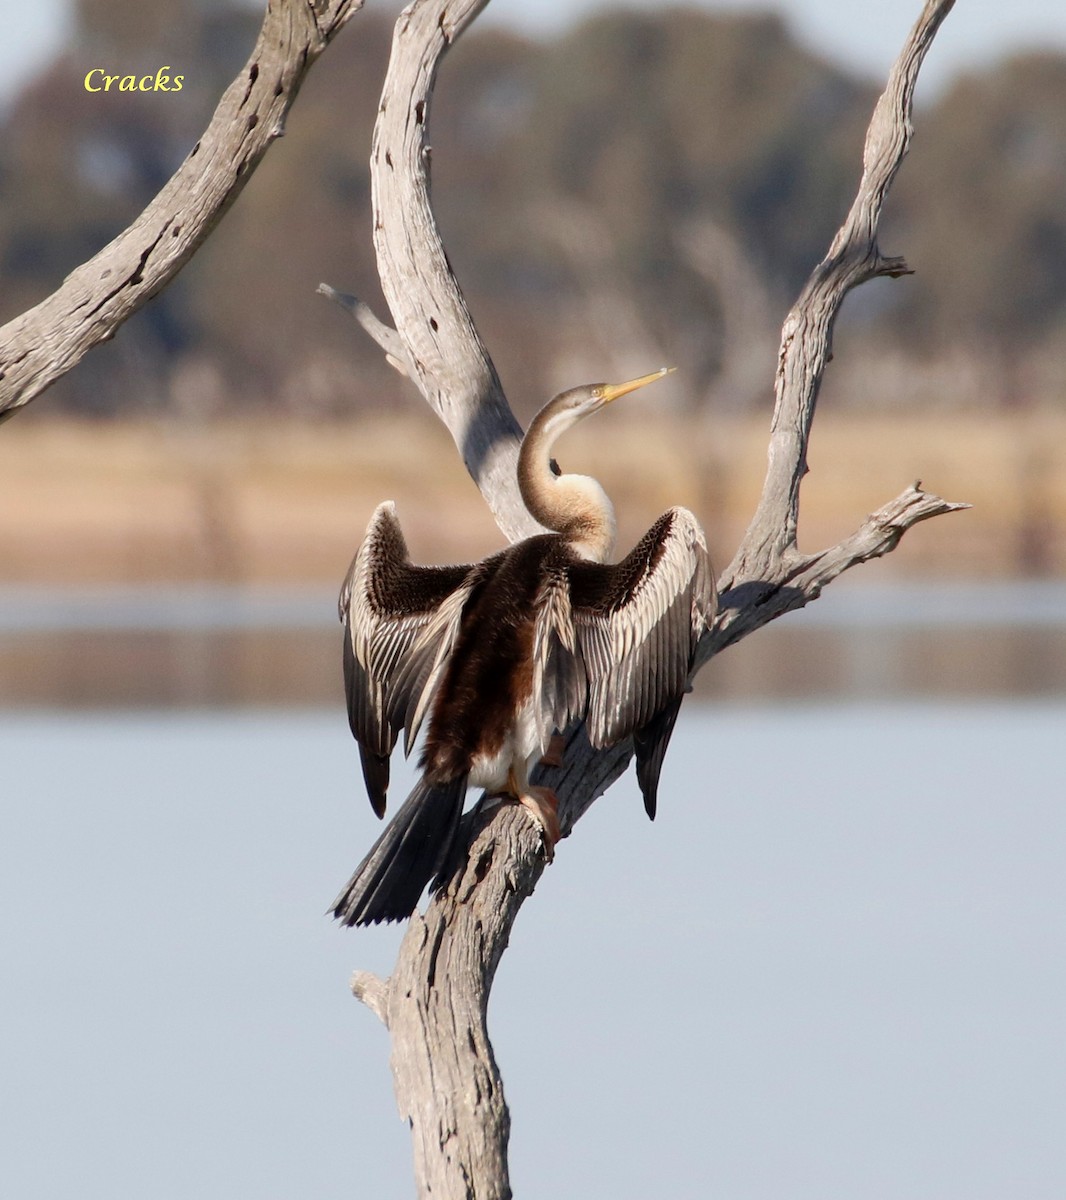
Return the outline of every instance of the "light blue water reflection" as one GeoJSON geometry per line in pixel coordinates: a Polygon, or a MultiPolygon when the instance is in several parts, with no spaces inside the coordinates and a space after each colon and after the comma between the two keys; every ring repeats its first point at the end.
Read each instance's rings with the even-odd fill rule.
{"type": "MultiPolygon", "coordinates": [[[[336,625],[336,589],[310,587],[260,588],[204,583],[186,584],[80,586],[76,589],[22,585],[0,585],[0,633],[39,631],[125,631],[332,628],[336,625]]],[[[1026,628],[1062,628],[1066,623],[1066,580],[1053,579],[895,582],[878,586],[843,578],[825,591],[816,602],[802,611],[806,627],[879,629],[947,627],[1026,628]]]]}
{"type": "MultiPolygon", "coordinates": [[[[34,707],[75,709],[222,706],[321,706],[341,703],[339,630],[333,591],[289,591],[200,586],[81,589],[72,593],[57,589],[0,588],[0,710],[34,707]]],[[[766,699],[846,699],[855,703],[903,697],[974,698],[979,696],[1066,698],[1066,583],[1060,581],[854,586],[845,580],[835,584],[815,605],[790,614],[720,655],[696,682],[703,699],[740,703],[766,699]]]]}
{"type": "MultiPolygon", "coordinates": [[[[631,778],[600,801],[559,853],[521,917],[496,983],[491,1020],[513,1114],[512,1162],[516,1195],[755,1200],[1060,1197],[1066,1194],[1066,882],[1066,807],[1061,762],[1066,703],[711,707],[686,709],[665,769],[658,821],[648,824],[631,778]]],[[[6,967],[0,1079],[0,1191],[23,1200],[219,1197],[405,1198],[411,1194],[407,1133],[394,1114],[383,1029],[346,994],[352,968],[387,969],[398,933],[334,930],[321,914],[375,832],[340,707],[330,712],[0,715],[4,831],[0,844],[0,950],[6,967]]]]}

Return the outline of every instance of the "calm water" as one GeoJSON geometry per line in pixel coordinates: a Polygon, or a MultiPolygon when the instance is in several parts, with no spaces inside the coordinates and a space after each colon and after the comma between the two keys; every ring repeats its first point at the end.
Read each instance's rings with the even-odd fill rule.
{"type": "MultiPolygon", "coordinates": [[[[1066,797],[1061,764],[1066,704],[1066,586],[1003,587],[832,591],[827,597],[723,654],[700,679],[703,702],[686,706],[664,772],[658,821],[648,824],[631,776],[602,799],[563,846],[519,920],[493,993],[492,1028],[513,1115],[512,1168],[518,1196],[788,1200],[1059,1200],[1066,1192],[1066,797]]],[[[203,591],[0,594],[0,951],[6,968],[0,1058],[0,1194],[26,1200],[111,1200],[115,1197],[399,1198],[411,1195],[408,1135],[394,1114],[384,1031],[346,992],[353,967],[389,971],[397,930],[338,931],[321,915],[378,829],[363,796],[341,701],[333,596],[323,595],[203,591]]],[[[401,765],[393,796],[411,782],[401,765]]]]}
{"type": "MultiPolygon", "coordinates": [[[[648,824],[631,777],[604,796],[560,850],[521,917],[497,980],[490,1020],[514,1118],[512,1158],[516,1195],[821,1200],[1062,1198],[1066,1191],[1066,882],[1066,816],[1061,762],[1066,701],[689,704],[665,767],[658,821],[648,824]]],[[[338,931],[321,914],[375,832],[341,710],[0,713],[5,835],[0,840],[0,947],[5,967],[0,1087],[0,1192],[24,1200],[223,1197],[401,1198],[411,1194],[407,1133],[394,1114],[384,1031],[346,992],[353,967],[388,970],[397,931],[338,931]]]]}
{"type": "MultiPolygon", "coordinates": [[[[54,590],[0,589],[0,708],[52,707],[85,708],[335,705],[340,697],[339,637],[333,592],[256,592],[211,588],[109,589],[71,593],[54,590]]],[[[806,610],[788,615],[720,656],[697,680],[702,698],[741,702],[787,698],[869,700],[915,696],[948,699],[987,697],[1058,697],[1066,695],[1066,582],[857,587],[843,579],[806,610]]]]}

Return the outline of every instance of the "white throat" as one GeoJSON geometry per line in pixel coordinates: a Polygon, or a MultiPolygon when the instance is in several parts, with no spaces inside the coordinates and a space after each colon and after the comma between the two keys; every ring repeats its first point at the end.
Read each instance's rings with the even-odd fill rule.
{"type": "Polygon", "coordinates": [[[577,555],[589,561],[603,563],[608,561],[614,549],[617,529],[613,506],[603,487],[593,477],[577,474],[566,474],[552,477],[550,487],[554,508],[565,515],[568,541],[577,555]]]}

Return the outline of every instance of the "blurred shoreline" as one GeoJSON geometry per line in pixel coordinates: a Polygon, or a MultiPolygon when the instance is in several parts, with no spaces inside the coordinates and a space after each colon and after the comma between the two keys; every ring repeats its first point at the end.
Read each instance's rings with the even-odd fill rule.
{"type": "MultiPolygon", "coordinates": [[[[169,421],[79,422],[34,414],[5,426],[0,451],[0,710],[323,705],[342,711],[336,593],[371,512],[382,499],[395,500],[416,562],[475,560],[501,545],[500,535],[442,426],[419,412],[340,423],[263,420],[193,425],[169,421]]],[[[1046,697],[1066,695],[1066,414],[870,416],[834,412],[829,404],[816,423],[801,513],[802,548],[831,545],[918,477],[945,498],[970,501],[974,509],[917,526],[893,554],[847,574],[820,601],[722,654],[698,680],[697,695],[710,700],[1046,697]]],[[[623,553],[666,506],[684,503],[700,516],[719,571],[727,565],[755,506],[765,466],[767,423],[764,418],[695,419],[636,406],[574,431],[559,448],[562,468],[596,475],[617,504],[623,553]]]]}
{"type": "MultiPolygon", "coordinates": [[[[376,415],[341,423],[258,419],[200,424],[171,421],[90,422],[30,414],[6,425],[0,443],[0,584],[63,586],[206,582],[256,586],[338,586],[376,504],[394,499],[415,561],[440,562],[477,559],[501,545],[501,537],[442,426],[415,411],[395,418],[376,415]]],[[[1042,410],[1012,414],[858,415],[825,410],[816,422],[802,498],[801,548],[814,551],[845,536],[873,511],[918,479],[946,499],[970,502],[974,509],[919,525],[893,554],[858,571],[865,580],[1054,578],[1066,575],[1066,415],[1042,410]]],[[[569,435],[558,454],[564,469],[591,473],[603,482],[618,509],[620,552],[633,543],[662,510],[672,504],[688,505],[703,522],[718,569],[730,560],[754,508],[766,466],[767,417],[696,418],[635,407],[569,435]]]]}
{"type": "MultiPolygon", "coordinates": [[[[0,586],[0,712],[45,709],[94,710],[314,707],[333,709],[343,724],[340,642],[334,589],[205,584],[97,586],[0,586]]],[[[778,701],[886,703],[921,698],[932,701],[1048,700],[1066,698],[1066,581],[1008,581],[967,583],[897,582],[870,585],[842,580],[831,586],[815,605],[791,614],[721,654],[696,682],[696,700],[738,703],[778,701]]]]}

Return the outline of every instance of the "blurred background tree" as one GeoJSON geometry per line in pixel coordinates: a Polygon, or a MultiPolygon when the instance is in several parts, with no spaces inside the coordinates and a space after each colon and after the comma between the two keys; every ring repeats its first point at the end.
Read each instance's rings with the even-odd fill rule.
{"type": "MultiPolygon", "coordinates": [[[[822,255],[853,194],[874,87],[800,47],[781,18],[678,10],[600,14],[552,40],[533,41],[499,29],[472,30],[444,64],[434,116],[434,197],[451,258],[520,416],[560,385],[604,373],[604,364],[650,354],[681,364],[688,408],[721,403],[740,412],[767,401],[773,357],[753,371],[736,369],[746,345],[779,323],[795,288],[822,255]]],[[[313,293],[320,279],[358,293],[384,313],[372,260],[367,155],[393,17],[374,6],[359,15],[343,51],[324,56],[295,106],[289,129],[221,227],[175,283],[53,390],[47,408],[103,415],[158,409],[206,416],[257,409],[331,415],[380,404],[413,405],[411,393],[342,317],[313,293]]],[[[1066,58],[1046,54],[1006,61],[962,78],[921,112],[915,149],[889,205],[884,248],[903,249],[918,274],[904,285],[871,288],[846,311],[850,340],[865,363],[861,396],[846,373],[831,393],[841,404],[1006,407],[1055,403],[1066,376],[1063,329],[1066,312],[1066,124],[1066,58]]],[[[0,321],[36,302],[139,212],[192,146],[217,98],[247,56],[259,21],[247,7],[178,0],[78,0],[72,43],[10,104],[0,140],[0,321]],[[186,75],[181,93],[86,94],[82,80],[91,67],[148,74],[167,63],[186,75]]]]}

